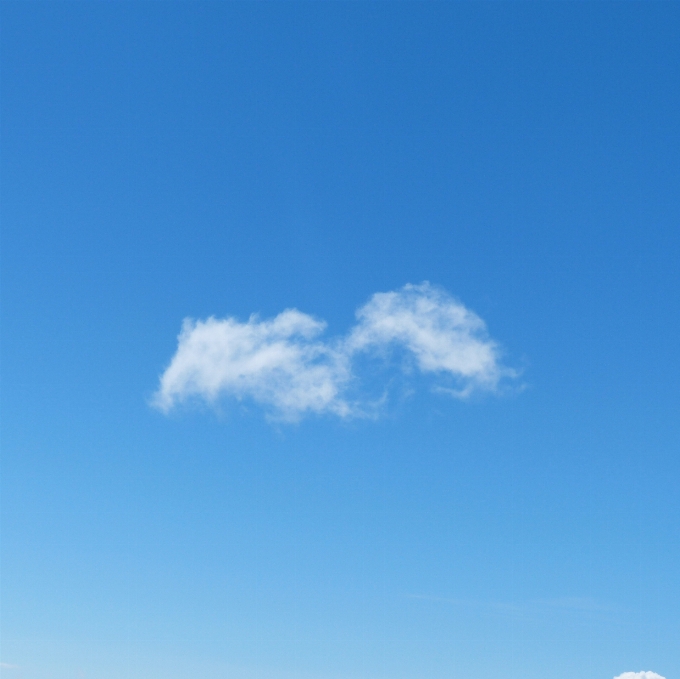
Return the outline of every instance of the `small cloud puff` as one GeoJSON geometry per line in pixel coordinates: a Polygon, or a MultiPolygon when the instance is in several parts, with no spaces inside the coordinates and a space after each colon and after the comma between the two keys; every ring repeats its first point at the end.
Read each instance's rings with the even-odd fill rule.
{"type": "Polygon", "coordinates": [[[647,671],[642,671],[640,672],[626,672],[614,678],[615,679],[666,679],[655,672],[647,671]]]}
{"type": "Polygon", "coordinates": [[[295,309],[286,310],[271,320],[260,320],[255,314],[245,323],[232,318],[218,319],[212,317],[202,321],[185,320],[178,341],[177,351],[162,376],[152,403],[165,413],[187,399],[198,398],[210,403],[225,395],[240,399],[249,398],[263,406],[280,419],[295,420],[308,413],[331,413],[344,418],[359,415],[366,411],[361,398],[350,402],[347,396],[349,385],[357,381],[353,361],[360,353],[378,359],[394,348],[405,350],[421,373],[450,378],[456,388],[441,388],[462,399],[479,390],[495,391],[502,377],[513,377],[516,373],[501,366],[498,345],[488,337],[483,320],[443,290],[424,283],[418,286],[408,285],[397,291],[374,294],[367,304],[357,311],[357,323],[346,336],[329,341],[319,339],[327,324],[295,309]]]}
{"type": "Polygon", "coordinates": [[[347,342],[349,353],[364,351],[372,347],[380,349],[399,344],[413,355],[420,370],[425,373],[449,374],[459,379],[463,386],[458,396],[467,396],[476,388],[494,389],[502,375],[512,372],[499,365],[499,352],[496,343],[487,337],[486,327],[482,319],[444,292],[426,283],[418,286],[408,285],[398,291],[374,294],[367,304],[357,311],[358,324],[352,329],[347,342]]]}
{"type": "Polygon", "coordinates": [[[315,339],[325,328],[325,324],[296,310],[286,310],[271,321],[261,321],[254,315],[244,324],[232,318],[220,320],[211,317],[205,321],[185,320],[179,338],[178,349],[162,378],[153,403],[166,413],[179,402],[195,395],[211,403],[223,394],[230,394],[238,398],[249,396],[258,403],[272,407],[285,418],[290,419],[301,413],[329,411],[341,416],[347,415],[350,409],[340,396],[340,390],[349,377],[345,356],[315,339]]]}

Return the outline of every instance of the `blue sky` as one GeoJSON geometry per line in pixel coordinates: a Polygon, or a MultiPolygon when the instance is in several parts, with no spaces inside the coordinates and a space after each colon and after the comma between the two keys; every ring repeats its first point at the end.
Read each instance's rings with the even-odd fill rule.
{"type": "Polygon", "coordinates": [[[676,3],[3,3],[2,10],[2,639],[0,677],[11,679],[604,679],[642,670],[680,679],[680,362],[678,355],[680,292],[680,6],[676,3]]]}

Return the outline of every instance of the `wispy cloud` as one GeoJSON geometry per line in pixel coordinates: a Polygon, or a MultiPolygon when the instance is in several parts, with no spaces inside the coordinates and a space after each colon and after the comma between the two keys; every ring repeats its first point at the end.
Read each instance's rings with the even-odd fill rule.
{"type": "Polygon", "coordinates": [[[626,672],[614,678],[615,679],[663,679],[665,678],[654,672],[648,671],[642,671],[640,672],[626,672]]]}
{"type": "Polygon", "coordinates": [[[233,318],[184,321],[176,353],[162,376],[152,403],[164,412],[189,399],[196,398],[212,403],[223,396],[252,400],[263,406],[275,417],[293,421],[308,413],[331,413],[344,418],[368,413],[367,399],[360,397],[348,398],[350,386],[356,387],[360,381],[355,362],[359,354],[380,362],[396,350],[411,359],[401,364],[401,370],[412,369],[439,379],[438,388],[460,398],[466,398],[475,391],[495,391],[502,378],[516,376],[513,371],[501,365],[498,344],[489,337],[482,319],[444,291],[427,283],[419,285],[407,285],[396,291],[375,294],[357,313],[357,323],[346,336],[321,340],[326,323],[295,309],[286,310],[271,320],[262,320],[255,314],[245,323],[233,318]]]}
{"type": "Polygon", "coordinates": [[[466,616],[473,614],[479,616],[488,616],[520,622],[555,622],[560,621],[578,624],[591,624],[594,619],[604,623],[619,624],[621,619],[620,609],[587,597],[563,597],[552,599],[539,599],[516,601],[461,599],[423,594],[409,594],[409,599],[451,606],[466,616]]]}
{"type": "Polygon", "coordinates": [[[12,664],[3,662],[0,662],[0,669],[7,670],[12,670],[21,669],[19,665],[12,664]]]}
{"type": "Polygon", "coordinates": [[[610,612],[614,610],[609,606],[587,597],[564,597],[553,599],[538,599],[519,602],[497,601],[488,601],[451,598],[421,594],[410,594],[408,598],[460,606],[522,612],[532,609],[537,610],[541,609],[546,610],[554,609],[587,613],[610,612]]]}

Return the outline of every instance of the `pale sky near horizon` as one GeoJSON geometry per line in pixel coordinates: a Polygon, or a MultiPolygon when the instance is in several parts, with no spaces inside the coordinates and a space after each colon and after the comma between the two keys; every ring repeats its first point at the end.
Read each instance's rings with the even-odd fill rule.
{"type": "Polygon", "coordinates": [[[1,552],[0,678],[16,679],[680,679],[680,3],[3,2],[1,54],[1,552]]]}

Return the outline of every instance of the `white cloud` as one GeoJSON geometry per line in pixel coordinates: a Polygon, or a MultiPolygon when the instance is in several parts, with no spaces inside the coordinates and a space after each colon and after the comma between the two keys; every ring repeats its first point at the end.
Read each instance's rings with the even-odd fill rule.
{"type": "Polygon", "coordinates": [[[293,419],[306,412],[331,412],[344,417],[349,413],[349,407],[339,394],[349,375],[345,355],[314,339],[326,328],[324,323],[296,310],[286,310],[270,321],[261,321],[254,315],[244,324],[232,318],[219,320],[212,317],[204,321],[185,320],[180,334],[177,352],[161,378],[159,389],[154,398],[155,405],[167,412],[176,404],[191,397],[199,397],[212,403],[223,393],[239,398],[250,397],[256,402],[271,407],[286,419],[293,419]]]}
{"type": "Polygon", "coordinates": [[[350,403],[346,394],[351,381],[358,381],[353,369],[353,359],[360,353],[378,359],[391,349],[400,348],[412,357],[416,368],[422,372],[447,377],[454,387],[440,387],[459,397],[465,397],[476,390],[495,390],[501,378],[515,373],[501,366],[497,344],[488,337],[484,321],[442,290],[425,283],[418,286],[408,285],[397,291],[375,294],[357,313],[357,323],[346,337],[324,342],[320,338],[327,324],[295,309],[286,310],[270,321],[253,316],[245,323],[232,318],[184,321],[175,355],[163,375],[153,401],[154,405],[166,412],[187,399],[198,398],[212,403],[225,394],[239,399],[249,398],[269,409],[272,414],[283,419],[294,420],[307,413],[331,413],[346,418],[366,411],[360,399],[350,403]]]}
{"type": "Polygon", "coordinates": [[[654,672],[648,671],[642,671],[640,672],[626,672],[613,679],[663,679],[665,678],[654,672]]]}
{"type": "Polygon", "coordinates": [[[505,370],[500,367],[498,347],[495,342],[489,339],[482,319],[444,291],[425,283],[417,286],[407,285],[399,291],[374,294],[368,303],[357,311],[358,325],[352,330],[347,343],[351,352],[375,348],[383,349],[392,345],[402,346],[413,354],[421,372],[447,374],[457,379],[462,386],[457,395],[466,396],[476,388],[494,389],[505,370]]]}

